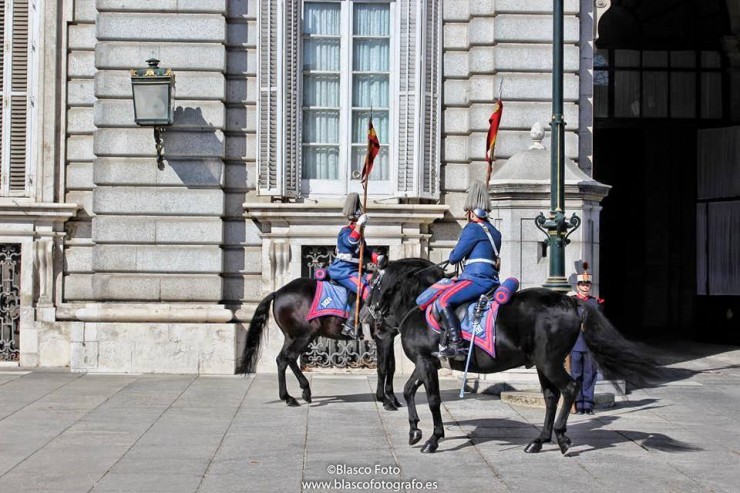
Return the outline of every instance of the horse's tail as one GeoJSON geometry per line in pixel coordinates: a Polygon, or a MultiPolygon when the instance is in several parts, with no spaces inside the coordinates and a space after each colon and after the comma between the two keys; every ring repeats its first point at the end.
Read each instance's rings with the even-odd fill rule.
{"type": "Polygon", "coordinates": [[[275,293],[273,292],[261,301],[253,315],[247,332],[245,348],[237,366],[236,373],[254,373],[255,369],[260,353],[260,347],[264,328],[268,319],[270,305],[275,297],[275,293]]]}
{"type": "Polygon", "coordinates": [[[614,380],[621,379],[641,387],[660,377],[660,370],[655,360],[644,350],[638,345],[624,338],[620,333],[597,308],[587,303],[579,303],[583,308],[581,316],[583,333],[586,344],[593,355],[601,371],[607,379],[614,380]]]}

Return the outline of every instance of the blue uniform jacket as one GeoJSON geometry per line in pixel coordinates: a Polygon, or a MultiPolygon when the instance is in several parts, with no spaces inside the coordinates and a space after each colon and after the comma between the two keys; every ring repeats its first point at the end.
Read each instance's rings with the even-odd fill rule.
{"type": "MultiPolygon", "coordinates": [[[[479,223],[473,222],[468,223],[463,230],[457,244],[449,256],[449,262],[454,264],[464,260],[485,259],[494,262],[497,258],[488,237],[482,229],[481,224],[488,229],[499,252],[500,252],[502,240],[501,234],[490,222],[484,221],[479,223]]],[[[458,277],[462,280],[469,280],[489,289],[499,283],[499,273],[492,264],[485,262],[475,262],[466,265],[463,274],[458,277]]]]}
{"type": "MultiPolygon", "coordinates": [[[[599,310],[603,310],[604,299],[598,298],[591,296],[583,297],[579,295],[574,296],[574,297],[594,306],[599,310]]],[[[579,331],[578,338],[572,350],[572,351],[587,352],[588,350],[583,334],[583,331],[579,331]]]]}
{"type": "MultiPolygon", "coordinates": [[[[351,255],[355,262],[345,261],[336,256],[329,268],[328,272],[331,279],[337,280],[349,278],[353,274],[358,274],[360,239],[352,236],[354,225],[349,225],[342,228],[339,233],[337,239],[337,254],[351,255]]],[[[363,258],[376,261],[377,255],[364,242],[364,249],[363,258]]]]}

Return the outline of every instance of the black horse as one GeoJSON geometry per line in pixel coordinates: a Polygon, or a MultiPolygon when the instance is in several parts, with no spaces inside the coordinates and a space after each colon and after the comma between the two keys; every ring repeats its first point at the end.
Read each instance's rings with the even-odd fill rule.
{"type": "MultiPolygon", "coordinates": [[[[298,278],[265,297],[258,306],[248,328],[245,349],[237,367],[237,373],[253,373],[260,353],[260,345],[269,313],[270,304],[274,301],[273,315],[285,338],[283,346],[276,359],[278,368],[279,398],[291,406],[299,406],[297,400],[288,394],[286,383],[286,370],[289,365],[300,385],[305,402],[311,403],[311,391],[309,382],[302,372],[297,361],[312,341],[320,336],[341,340],[350,340],[340,334],[345,319],[332,316],[319,317],[307,322],[306,317],[313,301],[318,281],[308,278],[298,278]]],[[[397,410],[401,405],[394,395],[393,380],[395,370],[394,333],[387,331],[377,335],[374,330],[372,334],[376,344],[378,382],[376,392],[377,401],[383,402],[385,410],[397,410]]],[[[399,261],[399,265],[407,265],[411,268],[420,268],[426,265],[426,261],[416,259],[399,261]]],[[[381,287],[382,283],[374,282],[373,286],[381,287]]]]}
{"type": "MultiPolygon", "coordinates": [[[[574,298],[543,288],[530,288],[516,293],[508,303],[499,308],[496,325],[496,358],[492,357],[478,347],[474,348],[469,371],[480,373],[494,373],[521,366],[536,367],[546,404],[545,421],[540,435],[526,446],[525,453],[540,452],[543,443],[549,443],[554,429],[558,444],[563,455],[572,443],[566,433],[566,423],[580,386],[565,370],[564,361],[576,341],[579,331],[583,329],[586,342],[605,377],[643,384],[647,378],[657,376],[657,367],[636,345],[626,340],[597,309],[574,298]],[[556,421],[557,403],[562,394],[563,404],[556,421]]],[[[374,325],[391,327],[400,331],[402,346],[406,355],[416,366],[404,389],[404,397],[408,406],[410,428],[409,444],[416,444],[422,438],[414,396],[422,383],[425,387],[434,425],[433,434],[422,447],[421,453],[435,452],[444,433],[440,409],[441,402],[438,375],[440,360],[432,354],[438,350],[440,336],[426,325],[423,312],[415,305],[415,297],[445,274],[441,268],[426,260],[419,266],[406,262],[394,261],[387,266],[381,288],[372,294],[371,302],[378,306],[375,311],[385,313],[374,325]]],[[[466,362],[450,361],[452,369],[463,370],[466,362]]]]}

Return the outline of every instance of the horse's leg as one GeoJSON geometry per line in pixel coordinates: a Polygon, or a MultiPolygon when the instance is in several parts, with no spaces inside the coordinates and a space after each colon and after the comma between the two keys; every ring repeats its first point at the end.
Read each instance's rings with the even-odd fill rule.
{"type": "Polygon", "coordinates": [[[294,342],[288,354],[288,363],[292,371],[297,379],[302,390],[302,397],[306,403],[312,403],[312,395],[309,382],[299,367],[298,360],[310,343],[310,339],[306,338],[303,338],[294,342]]]}
{"type": "Polygon", "coordinates": [[[286,370],[290,363],[289,349],[294,341],[286,335],[286,338],[283,346],[276,359],[278,370],[279,398],[287,403],[287,405],[292,407],[299,406],[299,404],[296,399],[288,394],[286,380],[286,370]]]}
{"type": "Polygon", "coordinates": [[[388,368],[386,374],[385,394],[387,399],[396,409],[402,406],[395,395],[393,383],[396,367],[394,344],[394,339],[392,336],[389,341],[388,360],[388,368]]]}
{"type": "Polygon", "coordinates": [[[573,379],[566,371],[562,363],[558,364],[550,364],[542,368],[542,372],[547,379],[559,390],[563,397],[563,403],[554,425],[554,430],[558,444],[562,453],[565,454],[571,446],[571,439],[566,435],[567,425],[567,421],[579,390],[580,384],[573,379]]]}
{"type": "Polygon", "coordinates": [[[374,339],[376,344],[377,364],[377,373],[376,400],[383,403],[386,410],[390,410],[386,404],[385,393],[385,384],[388,367],[388,350],[386,341],[382,338],[376,336],[374,339]]]}
{"type": "Polygon", "coordinates": [[[557,406],[560,396],[560,392],[557,387],[544,376],[542,372],[538,370],[538,375],[545,401],[546,407],[545,418],[542,431],[539,437],[527,445],[524,452],[531,453],[536,453],[540,451],[543,443],[548,443],[551,441],[553,426],[557,410],[557,406]]]}
{"type": "Polygon", "coordinates": [[[378,361],[377,370],[378,378],[376,392],[376,399],[381,402],[386,410],[396,411],[400,405],[393,394],[393,388],[392,381],[395,370],[395,363],[393,351],[393,339],[388,337],[384,338],[375,337],[378,361]]]}
{"type": "Polygon", "coordinates": [[[420,374],[424,384],[430,409],[432,414],[434,427],[432,436],[427,440],[421,450],[422,453],[432,453],[436,451],[438,447],[438,440],[444,437],[444,429],[441,414],[441,401],[438,376],[438,371],[433,362],[422,358],[417,364],[417,369],[421,364],[420,374]]]}
{"type": "Polygon", "coordinates": [[[413,445],[419,442],[422,437],[422,433],[418,426],[419,419],[416,407],[415,400],[416,393],[423,381],[418,377],[418,368],[415,368],[404,387],[404,398],[407,404],[410,428],[409,435],[409,445],[413,445]]]}

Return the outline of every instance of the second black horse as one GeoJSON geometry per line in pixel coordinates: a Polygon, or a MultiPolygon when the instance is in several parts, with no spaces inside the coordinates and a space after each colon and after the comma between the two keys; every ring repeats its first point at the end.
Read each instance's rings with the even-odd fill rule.
{"type": "MultiPolygon", "coordinates": [[[[605,377],[641,384],[657,375],[658,369],[651,359],[636,345],[625,339],[598,310],[569,296],[542,288],[530,288],[516,293],[508,303],[499,308],[496,326],[495,359],[479,348],[474,348],[470,371],[477,373],[494,373],[521,366],[535,366],[546,402],[545,420],[540,435],[526,446],[525,453],[539,452],[543,444],[550,442],[554,430],[561,453],[566,453],[572,442],[566,434],[567,421],[580,385],[565,371],[564,362],[582,329],[588,346],[605,377]],[[561,394],[564,402],[556,419],[557,407],[561,394]]],[[[424,289],[444,276],[443,270],[430,262],[421,260],[415,263],[395,261],[386,266],[382,287],[373,293],[369,302],[375,306],[374,313],[384,313],[376,323],[377,327],[400,331],[403,350],[416,367],[403,389],[409,415],[409,443],[413,445],[422,439],[414,397],[420,385],[424,384],[433,420],[433,434],[423,445],[421,452],[435,452],[444,433],[440,409],[441,402],[438,375],[440,361],[433,353],[438,352],[440,335],[427,326],[423,312],[416,306],[415,299],[424,289]]],[[[451,361],[452,369],[463,370],[465,362],[451,361]]]]}

